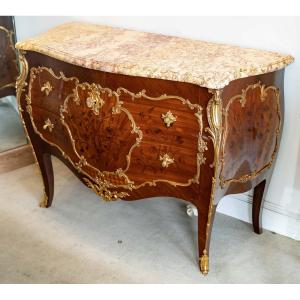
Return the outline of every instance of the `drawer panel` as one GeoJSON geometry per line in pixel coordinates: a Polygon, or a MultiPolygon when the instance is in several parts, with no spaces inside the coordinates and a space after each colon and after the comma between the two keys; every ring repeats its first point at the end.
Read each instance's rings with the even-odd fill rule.
{"type": "Polygon", "coordinates": [[[204,155],[206,144],[202,138],[202,108],[197,104],[193,104],[187,99],[175,96],[162,95],[158,97],[149,97],[144,90],[135,94],[121,87],[115,90],[103,87],[95,83],[81,82],[75,77],[66,78],[61,72],[58,76],[51,70],[43,67],[31,68],[29,91],[27,99],[27,108],[30,113],[35,130],[44,140],[59,148],[65,157],[69,159],[77,170],[83,173],[90,179],[106,183],[112,187],[121,187],[129,189],[135,189],[145,185],[153,185],[159,182],[167,182],[171,184],[185,186],[198,182],[200,171],[200,166],[205,160],[204,155]]]}
{"type": "Polygon", "coordinates": [[[143,142],[140,147],[136,147],[134,154],[131,159],[130,168],[127,175],[138,185],[153,184],[157,181],[176,182],[176,183],[187,184],[190,182],[197,182],[198,178],[197,153],[189,149],[180,148],[180,147],[157,144],[143,142]]]}
{"type": "Polygon", "coordinates": [[[30,91],[31,104],[56,114],[59,115],[60,106],[61,106],[66,98],[72,91],[75,87],[78,82],[78,79],[74,77],[66,78],[62,73],[57,75],[51,69],[43,67],[33,67],[30,71],[29,91],[30,91]]]}
{"type": "MultiPolygon", "coordinates": [[[[165,105],[160,107],[156,107],[152,100],[138,100],[134,102],[124,101],[124,106],[130,111],[139,127],[140,127],[144,134],[143,141],[147,142],[160,143],[169,145],[173,145],[196,150],[197,148],[197,139],[199,132],[199,125],[198,120],[194,115],[195,111],[190,109],[187,107],[182,107],[186,110],[175,110],[171,104],[165,103],[165,105]],[[174,120],[172,124],[165,122],[163,117],[165,117],[166,121],[170,121],[174,120]]],[[[174,103],[179,101],[173,100],[174,103]]]]}

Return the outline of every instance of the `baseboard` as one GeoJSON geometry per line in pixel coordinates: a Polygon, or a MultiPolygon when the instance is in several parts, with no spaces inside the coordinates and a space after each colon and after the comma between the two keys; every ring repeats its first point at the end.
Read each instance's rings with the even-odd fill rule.
{"type": "Polygon", "coordinates": [[[5,151],[0,153],[0,174],[3,173],[11,171],[34,163],[35,161],[33,154],[31,145],[28,144],[17,148],[5,151]]]}
{"type": "MultiPolygon", "coordinates": [[[[300,241],[300,214],[294,212],[288,211],[282,206],[276,204],[269,201],[265,201],[263,206],[262,225],[263,228],[271,231],[300,241]]],[[[251,217],[252,213],[252,195],[249,193],[243,194],[227,196],[222,199],[218,206],[217,211],[221,213],[225,214],[244,221],[250,223],[252,223],[251,217]]]]}

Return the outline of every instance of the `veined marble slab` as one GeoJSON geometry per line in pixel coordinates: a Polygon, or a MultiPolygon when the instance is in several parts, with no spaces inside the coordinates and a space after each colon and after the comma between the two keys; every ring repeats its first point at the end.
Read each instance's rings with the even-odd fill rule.
{"type": "Polygon", "coordinates": [[[63,24],[33,38],[17,43],[16,48],[23,50],[35,51],[69,63],[91,69],[120,74],[185,82],[196,84],[200,86],[212,89],[220,89],[236,79],[272,72],[283,68],[294,61],[293,56],[273,52],[215,43],[137,31],[87,23],[74,22],[63,24]]]}

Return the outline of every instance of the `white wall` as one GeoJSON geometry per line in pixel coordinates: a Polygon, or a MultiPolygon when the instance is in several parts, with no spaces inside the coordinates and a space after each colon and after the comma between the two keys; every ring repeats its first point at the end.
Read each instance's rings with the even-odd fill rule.
{"type": "MultiPolygon", "coordinates": [[[[275,232],[289,236],[300,241],[300,91],[300,17],[16,17],[17,36],[19,40],[32,36],[58,24],[75,20],[80,20],[160,33],[239,45],[277,51],[293,55],[295,59],[294,64],[288,67],[285,74],[285,101],[286,105],[284,129],[279,153],[270,187],[264,207],[263,218],[263,227],[275,232]]],[[[222,200],[218,209],[219,211],[246,221],[250,222],[250,205],[251,199],[247,194],[227,197],[222,200]]]]}

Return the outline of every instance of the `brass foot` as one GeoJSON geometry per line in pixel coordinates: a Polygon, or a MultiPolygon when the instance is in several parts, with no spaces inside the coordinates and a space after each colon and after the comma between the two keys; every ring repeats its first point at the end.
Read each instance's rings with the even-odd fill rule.
{"type": "Polygon", "coordinates": [[[199,260],[199,264],[200,270],[201,271],[203,275],[207,275],[209,270],[209,256],[207,255],[207,251],[205,250],[204,249],[203,254],[199,260]]]}
{"type": "Polygon", "coordinates": [[[45,192],[45,190],[42,197],[42,198],[39,204],[40,207],[43,208],[47,208],[48,202],[48,197],[45,192]]]}

